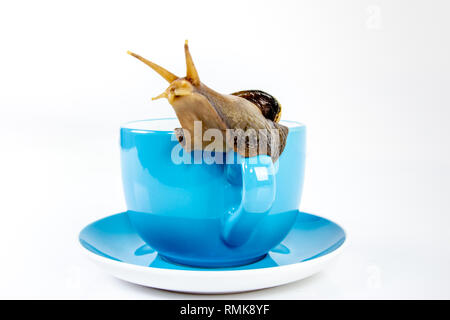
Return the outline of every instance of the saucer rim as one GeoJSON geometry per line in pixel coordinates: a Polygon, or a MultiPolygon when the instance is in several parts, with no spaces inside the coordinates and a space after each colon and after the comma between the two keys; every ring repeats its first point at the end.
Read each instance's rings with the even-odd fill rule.
{"type": "Polygon", "coordinates": [[[259,270],[262,274],[271,270],[278,270],[282,269],[286,271],[300,264],[304,265],[322,262],[325,260],[331,259],[341,254],[341,252],[348,246],[347,236],[342,244],[334,250],[319,257],[304,261],[289,264],[281,266],[276,266],[260,268],[255,268],[239,270],[215,270],[215,268],[211,268],[210,270],[190,270],[172,269],[138,265],[123,261],[114,260],[97,254],[84,247],[81,243],[79,247],[85,255],[94,260],[102,263],[106,262],[106,263],[119,266],[123,266],[125,265],[134,269],[141,270],[156,270],[166,272],[171,274],[175,273],[186,274],[202,274],[209,273],[217,275],[224,274],[230,275],[236,273],[240,274],[245,273],[255,273],[259,270]]]}
{"type": "MultiPolygon", "coordinates": [[[[108,264],[119,266],[127,266],[137,270],[152,270],[165,271],[171,274],[176,273],[193,275],[195,273],[199,274],[210,273],[217,275],[222,273],[225,274],[230,275],[230,273],[236,273],[240,274],[249,272],[254,273],[259,270],[269,272],[276,269],[277,271],[282,269],[287,271],[292,268],[301,264],[304,266],[307,264],[319,263],[337,256],[347,247],[349,240],[348,234],[344,228],[338,223],[318,215],[297,210],[300,213],[305,213],[331,222],[341,228],[344,234],[343,242],[336,248],[332,251],[318,257],[285,265],[260,268],[255,268],[236,270],[218,270],[214,268],[198,270],[190,270],[172,269],[148,266],[144,266],[131,263],[124,261],[119,261],[108,258],[95,253],[82,245],[80,237],[83,231],[90,226],[104,219],[124,213],[122,212],[100,218],[90,223],[81,229],[78,235],[78,240],[79,246],[83,253],[89,258],[97,262],[102,263],[106,262],[108,264]]],[[[192,268],[197,268],[190,266],[186,266],[192,268]]]]}

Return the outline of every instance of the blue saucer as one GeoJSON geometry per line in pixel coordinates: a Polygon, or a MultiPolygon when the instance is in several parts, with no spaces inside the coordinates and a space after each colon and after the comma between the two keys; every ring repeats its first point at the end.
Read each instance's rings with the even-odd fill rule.
{"type": "Polygon", "coordinates": [[[242,266],[222,268],[199,268],[175,264],[162,258],[139,237],[132,227],[126,215],[122,213],[110,216],[97,221],[87,226],[81,231],[79,238],[81,245],[86,249],[89,256],[101,266],[106,268],[108,272],[121,279],[148,286],[178,291],[199,292],[205,293],[218,292],[232,292],[250,290],[273,286],[301,279],[321,270],[324,265],[341,250],[346,238],[344,230],[337,224],[329,220],[310,214],[299,212],[295,225],[281,244],[273,249],[262,259],[254,263],[242,266]],[[217,274],[217,284],[209,276],[212,272],[217,274]],[[277,276],[277,280],[267,281],[266,276],[277,276]],[[244,274],[243,271],[251,271],[255,278],[250,280],[248,272],[244,274]],[[184,283],[177,284],[172,280],[177,277],[184,283]],[[245,276],[246,286],[238,282],[245,276]],[[202,284],[203,279],[208,282],[202,284]],[[286,271],[282,277],[283,269],[286,271]],[[166,282],[164,277],[168,277],[166,282]]]}

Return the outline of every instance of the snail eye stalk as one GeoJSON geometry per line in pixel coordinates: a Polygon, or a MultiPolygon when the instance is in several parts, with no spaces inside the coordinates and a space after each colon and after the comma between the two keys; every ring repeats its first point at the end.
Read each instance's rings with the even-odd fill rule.
{"type": "Polygon", "coordinates": [[[186,78],[190,80],[193,85],[198,86],[200,83],[200,79],[189,50],[188,43],[186,39],[184,47],[185,51],[186,67],[187,72],[186,73],[186,78]]]}
{"type": "Polygon", "coordinates": [[[127,53],[143,62],[144,63],[149,66],[155,71],[163,77],[164,79],[170,83],[174,81],[179,78],[179,77],[170,72],[164,68],[146,59],[141,56],[130,51],[127,51],[127,53]]]}

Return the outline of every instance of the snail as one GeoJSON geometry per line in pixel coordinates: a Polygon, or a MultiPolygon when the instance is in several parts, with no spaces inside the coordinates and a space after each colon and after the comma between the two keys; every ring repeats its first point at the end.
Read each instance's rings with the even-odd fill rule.
{"type": "Polygon", "coordinates": [[[224,152],[232,150],[244,157],[251,157],[261,154],[270,155],[274,163],[284,150],[289,129],[285,126],[278,123],[281,115],[281,106],[277,100],[269,94],[259,90],[249,90],[241,91],[230,94],[221,94],[211,89],[202,83],[190,53],[187,40],[184,46],[187,71],[185,77],[179,77],[160,66],[132,52],[128,51],[127,53],[145,63],[171,84],[162,94],[151,99],[167,98],[174,110],[182,128],[176,128],[174,131],[183,148],[188,151],[201,149],[205,150],[211,142],[204,138],[207,131],[213,129],[220,134],[214,135],[215,150],[224,152]],[[196,123],[201,122],[201,131],[195,128],[196,123]],[[217,141],[218,136],[222,136],[222,141],[217,141]]]}

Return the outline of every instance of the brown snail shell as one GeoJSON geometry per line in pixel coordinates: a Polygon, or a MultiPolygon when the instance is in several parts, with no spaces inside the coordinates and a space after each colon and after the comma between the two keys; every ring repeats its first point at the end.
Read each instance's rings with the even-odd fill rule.
{"type": "Polygon", "coordinates": [[[174,130],[183,148],[188,151],[207,148],[211,141],[203,141],[204,133],[209,129],[217,129],[225,139],[217,144],[216,151],[227,151],[231,148],[246,158],[260,154],[268,154],[275,162],[283,151],[285,146],[289,128],[278,123],[281,113],[281,106],[275,98],[265,92],[258,90],[241,91],[231,94],[221,94],[209,88],[201,82],[189,51],[187,40],[184,45],[187,70],[186,77],[179,77],[156,64],[138,55],[128,51],[128,53],[148,65],[170,83],[169,87],[161,94],[153,99],[166,98],[172,106],[182,127],[174,130]],[[196,131],[194,125],[195,121],[200,121],[202,125],[201,133],[196,131]],[[230,129],[235,129],[230,136],[230,129]],[[201,145],[195,142],[201,140],[201,145]]]}
{"type": "Polygon", "coordinates": [[[261,111],[263,115],[266,119],[271,120],[275,122],[279,122],[281,115],[281,105],[276,98],[269,94],[263,91],[259,90],[247,90],[243,91],[239,91],[231,94],[237,96],[247,99],[256,105],[261,111]]]}

